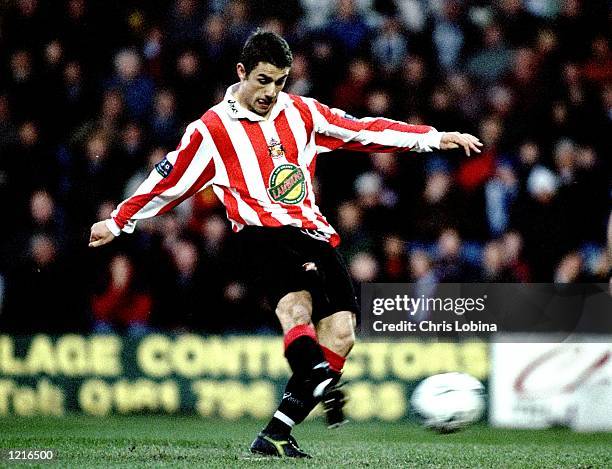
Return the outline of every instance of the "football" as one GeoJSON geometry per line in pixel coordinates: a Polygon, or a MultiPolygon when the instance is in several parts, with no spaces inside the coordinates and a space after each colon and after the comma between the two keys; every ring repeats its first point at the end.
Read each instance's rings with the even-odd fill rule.
{"type": "Polygon", "coordinates": [[[412,394],[411,401],[412,408],[422,422],[425,427],[441,433],[448,433],[456,431],[479,420],[482,416],[485,408],[484,386],[479,380],[465,373],[452,372],[431,376],[419,383],[412,394]]]}

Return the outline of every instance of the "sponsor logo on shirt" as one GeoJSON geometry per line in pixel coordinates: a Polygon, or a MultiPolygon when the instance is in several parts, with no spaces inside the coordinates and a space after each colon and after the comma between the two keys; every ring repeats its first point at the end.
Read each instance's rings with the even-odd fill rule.
{"type": "Polygon", "coordinates": [[[165,178],[169,175],[173,168],[173,165],[165,158],[154,166],[156,170],[161,176],[165,178]]]}
{"type": "Polygon", "coordinates": [[[275,202],[286,204],[297,204],[304,200],[307,192],[306,180],[303,171],[298,166],[288,163],[277,166],[270,175],[268,187],[268,193],[271,199],[275,202]]]}

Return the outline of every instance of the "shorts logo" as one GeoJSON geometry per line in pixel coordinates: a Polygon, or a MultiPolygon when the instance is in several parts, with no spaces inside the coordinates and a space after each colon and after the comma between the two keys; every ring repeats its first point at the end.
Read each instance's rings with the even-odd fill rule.
{"type": "Polygon", "coordinates": [[[285,156],[285,152],[283,147],[281,143],[278,141],[274,139],[272,139],[268,145],[269,153],[272,158],[281,158],[285,156]]]}
{"type": "Polygon", "coordinates": [[[173,166],[165,157],[163,160],[158,163],[154,166],[156,170],[161,176],[165,178],[169,175],[173,168],[173,166]]]}
{"type": "Polygon", "coordinates": [[[298,204],[305,198],[307,191],[305,177],[303,172],[298,166],[288,163],[276,167],[270,176],[269,183],[268,194],[274,202],[278,202],[286,204],[298,204]]]}

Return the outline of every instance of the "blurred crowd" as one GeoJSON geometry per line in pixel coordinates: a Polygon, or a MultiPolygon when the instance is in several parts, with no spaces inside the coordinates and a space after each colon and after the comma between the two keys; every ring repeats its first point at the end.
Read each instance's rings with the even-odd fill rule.
{"type": "Polygon", "coordinates": [[[234,68],[243,41],[258,25],[286,36],[295,54],[287,92],[311,96],[358,117],[379,116],[477,134],[485,145],[483,153],[467,158],[460,151],[429,154],[363,154],[339,152],[319,158],[315,187],[322,210],[343,237],[341,247],[354,282],[419,282],[425,287],[441,281],[532,282],[608,281],[610,265],[605,249],[606,224],[610,211],[611,170],[609,138],[612,102],[611,6],[607,0],[276,0],[130,0],[113,2],[98,0],[0,0],[0,199],[4,204],[0,246],[0,331],[99,331],[195,330],[204,332],[273,330],[276,321],[258,292],[251,290],[239,267],[240,253],[219,202],[208,189],[164,216],[141,222],[134,234],[96,251],[86,249],[90,224],[104,217],[145,178],[152,166],[177,145],[185,126],[221,99],[227,86],[237,81],[234,68]]]}

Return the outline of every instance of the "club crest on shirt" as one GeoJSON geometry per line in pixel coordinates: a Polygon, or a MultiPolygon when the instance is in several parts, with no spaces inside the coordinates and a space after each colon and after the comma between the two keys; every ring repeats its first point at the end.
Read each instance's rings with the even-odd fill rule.
{"type": "Polygon", "coordinates": [[[285,156],[285,153],[283,145],[278,141],[274,139],[272,139],[269,143],[268,147],[270,156],[273,158],[281,158],[285,156]]]}
{"type": "Polygon", "coordinates": [[[293,164],[288,163],[277,166],[272,172],[269,179],[268,192],[271,199],[275,202],[286,204],[297,204],[304,200],[307,192],[306,180],[302,169],[293,164]]]}

